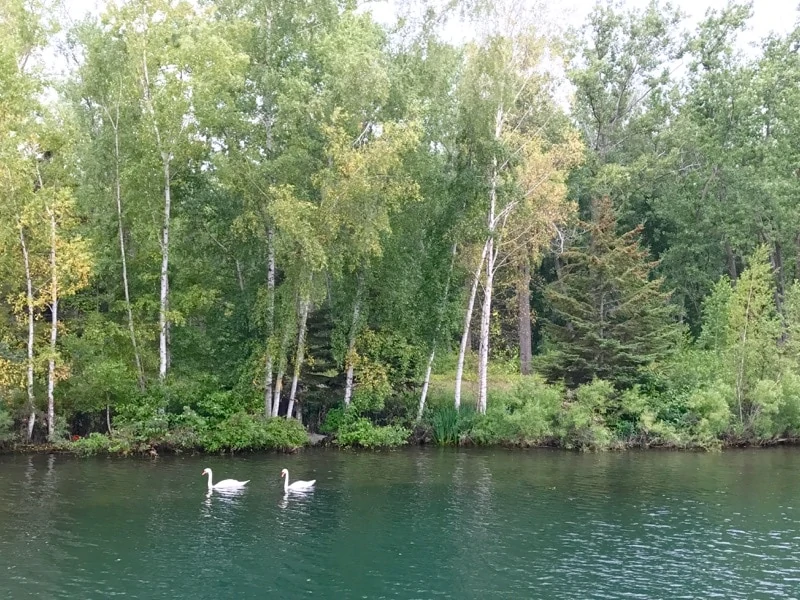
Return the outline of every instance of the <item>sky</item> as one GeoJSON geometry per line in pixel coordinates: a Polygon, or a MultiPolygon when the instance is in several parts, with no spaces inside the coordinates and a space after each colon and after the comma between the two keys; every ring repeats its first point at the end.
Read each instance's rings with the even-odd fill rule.
{"type": "MultiPolygon", "coordinates": [[[[750,24],[752,40],[760,39],[771,31],[784,33],[791,29],[797,18],[797,8],[800,0],[753,0],[754,15],[750,24]]],[[[559,4],[558,13],[571,25],[581,24],[597,0],[562,0],[559,4]]],[[[689,16],[690,22],[696,22],[701,19],[708,9],[721,9],[727,5],[728,0],[671,0],[677,6],[689,16]]],[[[101,0],[64,0],[68,15],[74,20],[78,20],[88,12],[105,3],[101,0]]],[[[382,0],[373,2],[374,10],[381,21],[391,20],[395,7],[404,0],[382,0]]],[[[623,5],[634,7],[645,7],[650,0],[623,0],[623,5]]]]}
{"type": "MultiPolygon", "coordinates": [[[[749,22],[747,30],[741,35],[739,41],[745,51],[771,32],[786,34],[793,28],[798,19],[798,6],[800,0],[752,0],[753,8],[753,15],[749,22]]],[[[576,27],[583,23],[597,0],[554,0],[550,0],[551,15],[562,25],[576,27]]],[[[722,9],[728,4],[728,0],[671,0],[672,4],[681,9],[687,16],[687,26],[691,27],[702,19],[709,9],[722,9]]],[[[75,22],[81,19],[89,12],[98,12],[106,2],[102,0],[63,0],[65,13],[69,20],[75,22]]],[[[378,21],[388,24],[394,21],[398,6],[403,6],[404,0],[373,0],[368,4],[378,21]]],[[[623,6],[639,8],[645,7],[651,0],[622,0],[623,6]]],[[[456,25],[451,27],[447,35],[455,40],[464,38],[464,32],[456,25]]],[[[66,66],[60,59],[49,62],[56,72],[66,66]]]]}

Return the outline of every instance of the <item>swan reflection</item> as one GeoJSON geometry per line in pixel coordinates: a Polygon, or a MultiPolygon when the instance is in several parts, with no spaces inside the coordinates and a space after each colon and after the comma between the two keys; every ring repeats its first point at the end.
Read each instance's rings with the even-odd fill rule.
{"type": "Polygon", "coordinates": [[[313,489],[309,490],[290,490],[289,492],[285,492],[279,502],[279,507],[282,509],[286,509],[289,505],[290,500],[295,503],[301,504],[310,499],[313,494],[313,489]]]}
{"type": "Polygon", "coordinates": [[[243,489],[213,489],[207,491],[203,503],[209,508],[212,504],[212,498],[216,498],[218,503],[229,504],[235,504],[237,498],[244,496],[245,490],[243,489]]]}

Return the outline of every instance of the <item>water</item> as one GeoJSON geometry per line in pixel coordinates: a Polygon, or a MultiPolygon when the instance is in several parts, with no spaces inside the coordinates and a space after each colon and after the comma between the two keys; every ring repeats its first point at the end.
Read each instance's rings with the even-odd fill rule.
{"type": "Polygon", "coordinates": [[[551,451],[506,451],[411,449],[384,453],[310,451],[291,456],[171,457],[155,459],[76,459],[62,456],[0,457],[0,598],[107,598],[113,596],[148,599],[378,598],[530,598],[753,599],[800,598],[800,449],[733,451],[717,454],[652,452],[579,454],[551,451]],[[207,496],[202,470],[208,465],[217,478],[253,479],[243,494],[207,496]],[[318,479],[317,488],[311,495],[284,498],[279,473],[286,466],[293,478],[318,479]]]}

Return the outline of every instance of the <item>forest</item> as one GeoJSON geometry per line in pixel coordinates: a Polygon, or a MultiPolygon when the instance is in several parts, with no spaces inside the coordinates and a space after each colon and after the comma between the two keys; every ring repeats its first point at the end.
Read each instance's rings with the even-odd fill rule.
{"type": "Polygon", "coordinates": [[[703,447],[792,442],[800,430],[800,28],[747,48],[740,42],[753,6],[733,3],[691,26],[679,11],[655,0],[642,10],[600,1],[579,29],[564,29],[543,5],[473,0],[409,2],[389,26],[355,0],[119,0],[77,23],[63,18],[47,0],[0,0],[0,315],[0,446],[14,448],[45,444],[86,454],[202,450],[208,452],[298,448],[315,432],[339,446],[381,447],[415,443],[535,446],[593,449],[636,447],[703,447]],[[470,32],[465,41],[452,40],[455,26],[470,32]]]}

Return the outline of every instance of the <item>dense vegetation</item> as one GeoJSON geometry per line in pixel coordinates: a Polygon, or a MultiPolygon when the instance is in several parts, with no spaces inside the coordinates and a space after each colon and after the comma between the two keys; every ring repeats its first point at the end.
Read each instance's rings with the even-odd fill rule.
{"type": "Polygon", "coordinates": [[[397,24],[386,28],[353,0],[219,0],[215,2],[132,0],[107,5],[99,16],[65,29],[44,0],[0,0],[0,340],[0,445],[48,441],[87,453],[180,449],[231,450],[297,447],[307,442],[306,429],[330,434],[339,445],[375,447],[418,441],[601,448],[634,445],[695,446],[783,441],[800,434],[800,30],[764,40],[757,53],[742,54],[736,40],[749,18],[750,6],[730,4],[687,32],[681,15],[657,1],[639,12],[599,3],[580,32],[560,32],[539,8],[511,8],[515,3],[409,3],[397,24]],[[443,34],[455,20],[472,33],[466,43],[451,43],[443,34]],[[45,68],[54,49],[70,67],[57,79],[45,68]]]}

